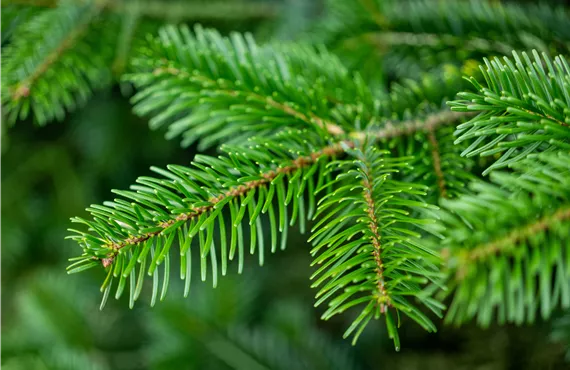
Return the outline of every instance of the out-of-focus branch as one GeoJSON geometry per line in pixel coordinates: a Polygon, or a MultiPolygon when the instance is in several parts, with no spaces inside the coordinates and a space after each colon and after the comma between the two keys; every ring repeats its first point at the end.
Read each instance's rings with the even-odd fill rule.
{"type": "MultiPolygon", "coordinates": [[[[196,1],[192,2],[180,0],[176,1],[146,0],[138,1],[115,1],[107,4],[105,10],[118,13],[126,13],[134,11],[144,17],[162,19],[195,19],[199,18],[216,19],[226,19],[231,20],[253,18],[274,18],[278,13],[279,7],[274,4],[262,3],[258,1],[226,1],[222,0],[212,1],[196,1]]],[[[18,5],[53,8],[58,6],[57,0],[11,0],[2,2],[2,7],[10,5],[18,5]]],[[[69,5],[84,5],[88,1],[82,0],[75,0],[65,3],[69,5]]]]}

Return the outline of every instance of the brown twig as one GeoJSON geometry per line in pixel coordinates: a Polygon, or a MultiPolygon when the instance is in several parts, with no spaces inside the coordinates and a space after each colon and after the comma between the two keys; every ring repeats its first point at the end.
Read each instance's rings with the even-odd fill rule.
{"type": "Polygon", "coordinates": [[[390,307],[390,298],[386,290],[384,277],[383,274],[383,265],[381,255],[382,250],[381,243],[381,237],[378,228],[378,221],[375,213],[376,211],[375,204],[372,195],[373,187],[369,179],[370,173],[366,171],[366,178],[362,183],[364,188],[363,195],[367,204],[366,212],[370,220],[368,224],[371,234],[370,238],[373,248],[373,254],[376,266],[376,274],[378,294],[378,303],[380,306],[380,312],[385,313],[389,305],[390,307]]]}
{"type": "Polygon", "coordinates": [[[441,197],[446,198],[447,196],[446,184],[441,164],[441,159],[440,155],[438,142],[433,129],[427,131],[427,136],[431,146],[431,155],[432,155],[434,171],[437,179],[437,183],[440,194],[441,197]]]}
{"type": "Polygon", "coordinates": [[[382,128],[374,131],[359,131],[350,133],[349,136],[355,139],[363,140],[367,137],[377,140],[381,140],[410,135],[416,132],[423,132],[436,131],[439,127],[452,124],[463,118],[467,118],[475,114],[467,112],[441,111],[441,112],[426,115],[423,119],[416,119],[397,122],[387,121],[382,128]]]}

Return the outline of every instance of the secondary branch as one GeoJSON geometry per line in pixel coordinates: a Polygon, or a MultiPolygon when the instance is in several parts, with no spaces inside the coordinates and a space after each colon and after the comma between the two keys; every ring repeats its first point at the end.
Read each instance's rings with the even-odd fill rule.
{"type": "Polygon", "coordinates": [[[371,174],[366,169],[366,177],[363,181],[362,184],[364,188],[363,195],[367,205],[366,212],[370,221],[368,224],[369,229],[371,233],[370,240],[373,247],[373,254],[376,267],[376,275],[378,295],[378,303],[380,306],[380,312],[385,313],[387,308],[390,304],[390,298],[386,290],[384,276],[383,264],[381,256],[382,251],[381,238],[378,226],[378,221],[376,215],[376,207],[373,198],[373,186],[370,179],[371,174]]]}
{"type": "Polygon", "coordinates": [[[446,198],[447,196],[446,184],[442,167],[438,141],[433,130],[428,130],[427,136],[431,146],[431,152],[433,163],[434,171],[437,179],[437,183],[440,194],[441,197],[446,198]]]}
{"type": "MultiPolygon", "coordinates": [[[[345,133],[341,127],[331,122],[315,116],[309,117],[303,113],[288,105],[277,101],[270,97],[260,95],[251,91],[235,90],[229,90],[226,88],[222,88],[221,91],[231,96],[237,97],[241,94],[247,95],[247,97],[266,104],[286,114],[311,125],[313,124],[325,130],[331,134],[337,136],[345,133]]],[[[204,75],[192,75],[185,71],[174,67],[159,67],[154,70],[152,74],[159,75],[165,73],[180,77],[185,78],[210,85],[214,85],[219,86],[220,84],[216,81],[204,75]]]]}
{"type": "Polygon", "coordinates": [[[93,7],[81,20],[76,26],[59,44],[30,74],[29,76],[15,86],[13,88],[13,92],[12,96],[14,100],[18,100],[24,97],[28,97],[34,84],[44,75],[55,62],[57,62],[66,51],[74,46],[77,40],[85,34],[89,28],[91,20],[102,10],[105,5],[106,4],[102,3],[93,7]]]}
{"type": "Polygon", "coordinates": [[[494,241],[476,246],[468,251],[461,259],[460,265],[457,270],[457,277],[460,281],[465,275],[468,265],[485,260],[488,256],[496,255],[501,252],[512,248],[516,245],[525,241],[536,234],[550,230],[555,225],[562,221],[570,220],[570,205],[561,206],[555,213],[543,217],[534,222],[513,230],[505,236],[494,241]]]}
{"type": "MultiPolygon", "coordinates": [[[[112,253],[101,261],[105,267],[113,263],[115,257],[119,250],[127,246],[137,244],[145,241],[160,234],[168,227],[179,221],[189,221],[205,213],[212,211],[217,204],[228,198],[235,198],[246,194],[264,185],[269,183],[279,175],[283,174],[287,175],[293,172],[309,166],[318,161],[320,158],[333,156],[344,151],[343,146],[339,143],[324,148],[307,156],[301,156],[291,161],[290,164],[266,172],[259,175],[259,179],[246,182],[242,185],[231,188],[217,196],[210,199],[209,205],[195,208],[190,212],[179,214],[175,217],[167,221],[156,224],[162,229],[157,231],[129,237],[121,242],[110,242],[107,246],[112,253]]],[[[346,145],[352,145],[349,143],[343,143],[346,145]]]]}

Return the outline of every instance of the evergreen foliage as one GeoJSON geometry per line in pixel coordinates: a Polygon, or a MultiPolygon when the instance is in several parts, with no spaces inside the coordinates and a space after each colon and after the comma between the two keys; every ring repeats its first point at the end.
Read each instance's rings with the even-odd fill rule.
{"type": "Polygon", "coordinates": [[[6,29],[2,31],[3,42],[8,44],[3,50],[2,65],[2,101],[4,114],[10,123],[25,119],[31,113],[38,124],[42,125],[55,119],[61,120],[66,113],[85,103],[94,90],[109,86],[118,76],[122,75],[136,53],[136,46],[143,42],[148,32],[156,32],[160,23],[156,20],[175,21],[198,19],[226,20],[231,19],[254,19],[275,17],[275,7],[250,3],[234,2],[224,5],[225,2],[198,1],[190,6],[186,2],[161,0],[121,0],[117,1],[99,0],[64,0],[39,2],[40,10],[31,3],[14,1],[3,9],[3,21],[7,12],[6,29]]]}
{"type": "MultiPolygon", "coordinates": [[[[246,328],[242,326],[258,314],[256,309],[261,300],[261,284],[253,274],[246,272],[237,279],[224,279],[216,290],[204,285],[196,286],[195,299],[190,301],[172,293],[166,303],[147,311],[139,309],[136,314],[143,317],[143,328],[136,329],[135,333],[145,330],[153,334],[143,348],[148,353],[150,367],[157,369],[169,369],[182,366],[197,368],[208,366],[257,369],[360,369],[349,350],[349,343],[334,341],[322,336],[310,319],[310,307],[281,300],[272,303],[270,312],[287,310],[287,316],[296,319],[284,322],[276,321],[269,314],[253,327],[246,328]]],[[[81,292],[85,278],[60,280],[53,271],[40,270],[36,276],[25,281],[23,289],[16,298],[17,309],[22,313],[17,320],[23,322],[19,329],[3,332],[5,340],[3,355],[12,359],[3,361],[2,366],[8,369],[85,369],[102,370],[122,368],[126,365],[119,360],[126,356],[131,363],[139,361],[136,354],[115,356],[114,361],[105,361],[104,352],[113,352],[129,339],[129,326],[133,325],[132,320],[126,320],[119,307],[108,307],[102,312],[91,306],[91,299],[97,296],[97,291],[81,292]],[[116,331],[112,338],[106,335],[109,330],[116,331]],[[24,340],[30,336],[34,339],[30,344],[24,340]]]]}
{"type": "Polygon", "coordinates": [[[180,248],[180,275],[186,282],[184,294],[188,296],[192,271],[192,239],[198,235],[201,278],[205,281],[210,263],[213,285],[217,286],[218,264],[218,252],[221,260],[221,274],[226,275],[228,259],[238,258],[238,271],[242,272],[245,249],[243,224],[249,225],[249,252],[259,254],[259,263],[263,265],[265,248],[261,216],[267,213],[271,235],[269,250],[274,253],[279,245],[282,250],[286,245],[287,229],[298,220],[303,230],[307,218],[311,218],[315,205],[314,189],[322,183],[325,159],[341,152],[340,145],[326,145],[316,134],[312,138],[308,132],[291,131],[276,137],[275,141],[252,142],[251,146],[240,147],[224,146],[227,157],[197,156],[191,168],[172,164],[167,170],[154,168],[164,179],[141,177],[130,191],[116,191],[122,198],[101,206],[95,204],[88,209],[93,216],[93,221],[75,217],[74,222],[85,223],[95,234],[78,231],[72,238],[81,243],[85,254],[69,267],[70,272],[80,271],[98,264],[99,259],[108,268],[108,275],[101,289],[108,296],[114,277],[119,279],[115,297],[120,297],[128,279],[131,307],[140,294],[144,277],[147,273],[153,277],[153,306],[161,285],[160,300],[164,298],[167,291],[170,273],[170,249],[176,239],[180,248]],[[159,269],[160,264],[164,265],[163,282],[159,285],[159,269]],[[228,224],[223,216],[223,209],[231,215],[228,224]],[[306,203],[303,197],[304,189],[310,189],[306,203]],[[315,184],[314,175],[322,180],[315,184]],[[282,235],[278,241],[277,228],[282,235]],[[286,209],[290,203],[292,210],[286,209]],[[278,206],[273,205],[276,198],[278,206]]]}
{"type": "Polygon", "coordinates": [[[472,78],[471,81],[479,93],[466,92],[457,95],[465,100],[451,103],[452,109],[459,111],[470,111],[481,112],[476,118],[457,127],[457,142],[472,139],[476,139],[462,154],[467,156],[480,155],[487,156],[502,153],[501,157],[483,173],[488,173],[493,169],[507,166],[525,157],[532,152],[552,149],[556,147],[569,150],[568,141],[570,137],[570,120],[567,115],[570,110],[570,68],[564,58],[558,56],[553,62],[545,55],[542,60],[535,51],[533,61],[524,53],[521,57],[514,53],[514,61],[510,59],[486,61],[486,68],[481,68],[485,79],[485,87],[472,78]]]}
{"type": "Polygon", "coordinates": [[[470,184],[474,195],[465,195],[441,203],[446,212],[441,215],[442,225],[446,226],[443,239],[437,243],[442,246],[448,270],[449,288],[453,293],[453,300],[447,312],[447,320],[458,324],[475,317],[480,325],[488,326],[495,317],[500,323],[509,322],[521,323],[534,321],[538,315],[547,320],[557,307],[567,308],[570,304],[569,229],[570,210],[569,206],[570,156],[567,152],[543,153],[516,163],[513,173],[491,172],[493,185],[477,181],[470,184]]]}
{"type": "Polygon", "coordinates": [[[373,115],[374,105],[371,93],[362,80],[352,76],[334,56],[325,51],[320,53],[308,47],[286,46],[258,46],[250,35],[233,34],[228,38],[222,38],[218,32],[197,27],[194,33],[185,27],[166,27],[150,44],[133,63],[137,72],[126,77],[141,91],[133,97],[136,114],[155,113],[149,123],[154,128],[169,124],[168,139],[182,134],[185,147],[202,137],[202,149],[220,141],[242,142],[253,134],[267,136],[285,127],[316,127],[334,134],[340,134],[354,124],[349,120],[357,112],[368,120],[373,115]]]}
{"type": "MultiPolygon", "coordinates": [[[[351,317],[345,336],[353,336],[354,344],[372,319],[384,318],[389,339],[400,349],[398,327],[411,321],[430,332],[436,331],[433,315],[457,325],[473,320],[485,328],[495,322],[532,323],[570,305],[570,68],[566,59],[570,42],[570,14],[566,8],[541,5],[524,6],[487,1],[328,1],[327,15],[309,42],[256,42],[250,33],[222,32],[200,26],[168,25],[143,38],[135,37],[135,25],[145,17],[145,4],[87,2],[45,10],[16,25],[3,56],[3,105],[9,120],[25,119],[31,111],[39,124],[61,117],[87,98],[92,90],[111,83],[115,71],[124,86],[133,86],[136,91],[131,100],[135,114],[150,118],[151,129],[166,128],[166,138],[180,138],[184,147],[197,143],[200,152],[216,145],[220,152],[217,156],[198,154],[189,166],[152,167],[158,177],[140,176],[129,190],[114,190],[117,199],[87,208],[90,218],[74,217],[72,221],[83,225],[68,237],[80,244],[82,255],[70,259],[69,274],[95,267],[105,269],[102,308],[112,294],[117,299],[127,293],[131,309],[142,296],[147,276],[151,278],[150,305],[165,299],[172,283],[188,297],[197,268],[202,282],[210,278],[214,288],[236,258],[238,274],[243,272],[248,250],[263,265],[267,254],[286,249],[291,226],[310,236],[316,305],[328,304],[321,317],[326,320],[340,314],[351,317]],[[111,38],[120,52],[91,55],[111,38]],[[173,268],[183,283],[170,281],[173,268]],[[46,35],[47,24],[58,25],[46,35]]],[[[222,340],[252,345],[242,350],[258,357],[272,340],[288,355],[280,338],[242,332],[222,340]]],[[[280,360],[265,358],[266,362],[281,365],[280,360]]]]}
{"type": "Polygon", "coordinates": [[[323,19],[314,40],[325,43],[345,58],[350,67],[366,71],[366,75],[375,76],[374,69],[380,59],[388,77],[394,76],[398,78],[419,77],[423,72],[438,70],[448,64],[466,67],[467,73],[482,57],[491,56],[510,55],[512,50],[535,50],[552,54],[568,53],[570,34],[567,26],[570,21],[570,13],[566,7],[541,4],[520,5],[506,2],[469,0],[463,1],[401,0],[328,0],[327,16],[323,19]]]}
{"type": "MultiPolygon", "coordinates": [[[[361,313],[347,330],[345,336],[355,332],[355,341],[371,318],[385,315],[388,334],[394,341],[396,349],[400,347],[396,324],[388,308],[400,311],[429,331],[436,331],[433,323],[411,303],[408,297],[415,298],[421,294],[421,285],[438,277],[437,256],[433,251],[423,248],[419,240],[420,234],[409,229],[411,225],[419,227],[430,221],[409,216],[415,208],[428,207],[428,205],[408,198],[425,195],[424,186],[392,180],[392,174],[397,173],[399,168],[406,165],[405,158],[389,158],[387,152],[380,152],[373,146],[365,142],[360,149],[350,150],[351,159],[331,163],[329,167],[338,168],[340,173],[335,180],[323,185],[328,192],[322,196],[316,215],[318,221],[312,231],[313,248],[311,253],[315,258],[313,264],[323,264],[312,277],[318,277],[312,287],[319,287],[316,305],[330,299],[329,308],[322,315],[323,319],[327,319],[355,305],[364,306],[361,313]],[[328,189],[333,184],[333,190],[328,189]]],[[[423,303],[437,313],[441,311],[441,304],[423,296],[423,303]]]]}
{"type": "Polygon", "coordinates": [[[82,6],[62,6],[39,13],[27,22],[20,25],[14,31],[15,36],[10,45],[3,51],[2,66],[2,99],[4,103],[4,113],[9,120],[24,119],[32,112],[38,123],[42,124],[55,118],[62,119],[66,111],[85,101],[91,93],[92,89],[110,83],[112,75],[109,67],[113,59],[112,49],[108,48],[106,42],[116,34],[118,25],[114,19],[103,23],[100,18],[100,7],[89,3],[82,6]],[[55,84],[59,89],[52,89],[55,84]]]}

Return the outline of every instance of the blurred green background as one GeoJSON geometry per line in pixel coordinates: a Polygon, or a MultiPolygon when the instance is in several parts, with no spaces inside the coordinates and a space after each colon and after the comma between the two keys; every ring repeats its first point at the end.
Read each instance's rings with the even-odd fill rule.
{"type": "MultiPolygon", "coordinates": [[[[404,325],[401,331],[402,351],[395,353],[381,322],[371,323],[355,347],[341,337],[351,318],[347,316],[324,322],[319,319],[321,309],[313,309],[314,293],[309,287],[310,265],[309,247],[302,235],[294,231],[287,250],[270,256],[262,269],[254,260],[247,262],[243,276],[232,273],[221,281],[217,289],[195,279],[190,297],[184,300],[177,279],[173,279],[168,298],[150,309],[148,293],[133,310],[129,310],[126,296],[118,301],[110,300],[103,311],[99,311],[100,287],[104,269],[91,269],[85,273],[69,276],[65,272],[67,258],[77,255],[77,244],[64,240],[71,216],[86,216],[85,206],[112,198],[110,188],[126,189],[138,176],[150,174],[149,165],[163,166],[169,163],[188,164],[195,154],[195,147],[181,149],[176,141],[165,141],[163,132],[149,130],[147,122],[131,113],[128,86],[115,86],[99,92],[82,108],[68,115],[63,122],[37,127],[27,120],[12,127],[2,126],[2,368],[7,369],[386,369],[564,369],[570,366],[564,362],[565,348],[549,322],[538,323],[532,327],[492,327],[484,331],[471,324],[460,328],[441,327],[437,334],[428,334],[418,327],[404,325]]],[[[319,17],[322,3],[287,0],[282,12],[273,17],[241,21],[202,21],[226,32],[235,29],[253,31],[259,39],[280,38],[294,39],[319,17]]]]}

